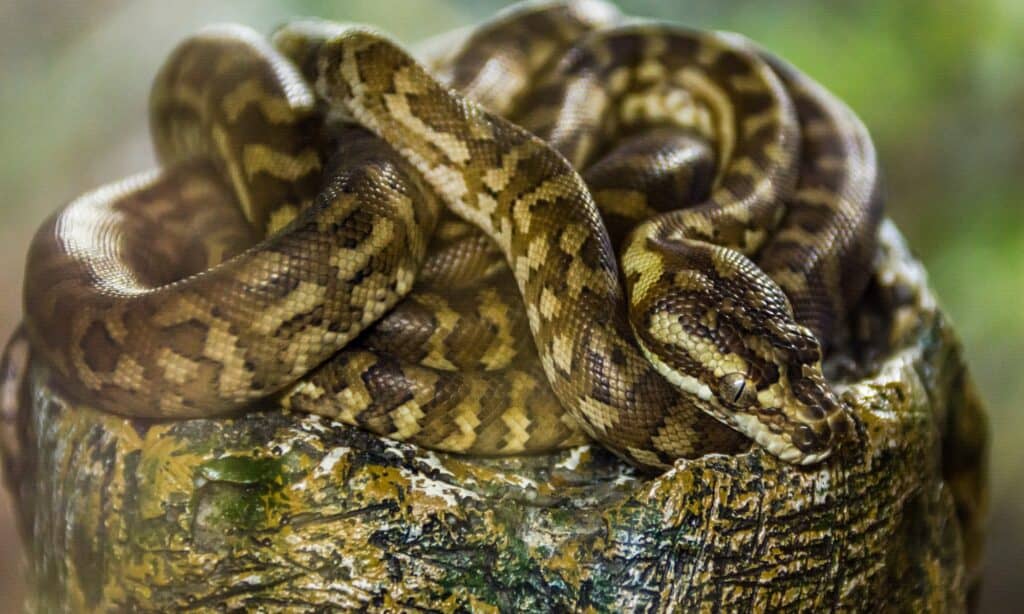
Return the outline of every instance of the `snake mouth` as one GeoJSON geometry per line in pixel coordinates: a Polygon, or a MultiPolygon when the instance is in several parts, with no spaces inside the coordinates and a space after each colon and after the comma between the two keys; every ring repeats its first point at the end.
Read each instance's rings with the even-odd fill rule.
{"type": "Polygon", "coordinates": [[[805,424],[795,425],[795,428],[780,431],[768,426],[751,413],[736,413],[730,417],[730,422],[739,430],[772,455],[785,462],[798,465],[811,465],[827,458],[833,453],[832,430],[827,430],[823,437],[815,433],[813,428],[805,424]]]}
{"type": "Polygon", "coordinates": [[[785,462],[804,466],[814,464],[827,458],[832,454],[832,448],[827,448],[813,452],[804,451],[785,435],[773,433],[766,428],[754,434],[753,440],[771,454],[785,462]]]}

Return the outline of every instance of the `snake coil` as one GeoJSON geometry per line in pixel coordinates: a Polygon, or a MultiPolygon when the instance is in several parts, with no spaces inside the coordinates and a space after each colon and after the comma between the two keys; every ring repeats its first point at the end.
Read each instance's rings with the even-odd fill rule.
{"type": "Polygon", "coordinates": [[[184,41],[169,57],[152,88],[151,126],[160,169],[95,190],[59,210],[36,234],[28,259],[25,290],[26,333],[70,391],[109,411],[141,417],[180,418],[228,414],[272,395],[285,407],[326,415],[388,437],[449,451],[489,454],[541,451],[593,439],[641,467],[665,467],[677,458],[738,449],[749,437],[783,460],[806,464],[828,457],[851,430],[851,420],[820,368],[823,353],[843,343],[847,316],[868,282],[882,203],[875,150],[863,125],[847,107],[802,73],[737,35],[623,20],[608,4],[591,1],[518,4],[468,34],[454,50],[424,66],[390,39],[368,28],[310,21],[287,24],[268,41],[240,26],[211,27],[184,41]]]}

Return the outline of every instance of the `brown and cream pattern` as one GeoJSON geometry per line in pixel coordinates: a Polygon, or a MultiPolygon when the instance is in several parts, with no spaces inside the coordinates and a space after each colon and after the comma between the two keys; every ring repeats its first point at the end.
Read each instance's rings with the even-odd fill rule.
{"type": "Polygon", "coordinates": [[[388,38],[368,28],[309,21],[287,24],[268,41],[238,25],[210,28],[185,41],[169,58],[151,90],[151,123],[160,169],[95,190],[61,209],[39,231],[30,250],[25,290],[26,332],[71,391],[108,410],[135,416],[179,418],[228,414],[270,395],[291,409],[320,413],[389,437],[448,451],[493,454],[540,451],[593,439],[642,467],[662,467],[681,457],[735,449],[750,437],[784,460],[811,464],[831,454],[851,429],[851,420],[820,368],[824,352],[845,342],[846,315],[868,280],[881,205],[877,159],[866,129],[848,108],[802,73],[737,35],[625,20],[606,4],[591,1],[518,4],[467,35],[453,51],[422,64],[388,38]]]}

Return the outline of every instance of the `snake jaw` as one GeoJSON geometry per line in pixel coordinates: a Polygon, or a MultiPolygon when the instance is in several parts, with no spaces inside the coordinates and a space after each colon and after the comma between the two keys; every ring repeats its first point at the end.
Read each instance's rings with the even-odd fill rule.
{"type": "Polygon", "coordinates": [[[735,427],[752,438],[755,442],[774,456],[785,462],[802,465],[812,464],[830,456],[831,450],[827,449],[821,452],[808,454],[799,448],[785,432],[781,433],[774,431],[758,419],[754,413],[736,413],[732,417],[735,427]]]}

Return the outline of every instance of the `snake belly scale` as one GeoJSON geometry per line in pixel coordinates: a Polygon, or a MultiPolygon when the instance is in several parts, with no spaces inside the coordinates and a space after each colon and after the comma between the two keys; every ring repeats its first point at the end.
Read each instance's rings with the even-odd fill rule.
{"type": "Polygon", "coordinates": [[[268,42],[241,26],[209,28],[181,44],[158,75],[151,98],[151,126],[161,169],[99,189],[60,209],[37,233],[29,253],[25,292],[26,332],[69,390],[105,410],[141,417],[182,418],[230,414],[271,395],[289,409],[319,413],[394,438],[448,451],[494,454],[543,451],[592,439],[641,467],[662,468],[679,458],[740,449],[750,438],[785,461],[807,464],[826,458],[849,436],[852,420],[821,371],[822,354],[845,343],[846,319],[868,281],[882,201],[874,149],[863,125],[842,103],[799,71],[736,35],[624,20],[607,4],[590,1],[517,4],[463,38],[454,50],[423,65],[388,37],[363,27],[308,21],[288,23],[268,42]]]}

